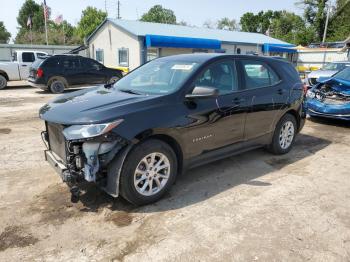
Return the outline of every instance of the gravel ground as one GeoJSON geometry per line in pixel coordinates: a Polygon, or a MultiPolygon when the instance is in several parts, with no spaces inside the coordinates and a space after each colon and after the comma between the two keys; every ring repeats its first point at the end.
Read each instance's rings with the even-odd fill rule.
{"type": "Polygon", "coordinates": [[[0,261],[202,261],[350,261],[350,125],[341,122],[308,120],[292,151],[285,156],[274,156],[262,150],[257,150],[216,162],[190,171],[179,179],[166,197],[158,203],[140,208],[135,208],[121,199],[113,199],[92,185],[77,204],[71,204],[69,191],[52,169],[44,160],[43,153],[44,147],[39,136],[44,124],[38,118],[38,108],[55,96],[36,89],[16,85],[0,91],[0,261]]]}

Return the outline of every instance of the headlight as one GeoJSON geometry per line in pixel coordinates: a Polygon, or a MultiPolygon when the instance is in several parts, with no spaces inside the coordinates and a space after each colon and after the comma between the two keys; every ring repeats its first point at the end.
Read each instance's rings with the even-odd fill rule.
{"type": "Polygon", "coordinates": [[[308,90],[306,94],[306,97],[311,99],[315,98],[315,93],[313,91],[309,90],[308,90]]]}
{"type": "Polygon", "coordinates": [[[120,124],[123,120],[124,119],[120,119],[114,122],[101,124],[81,125],[74,125],[66,128],[62,131],[64,136],[67,140],[71,140],[87,138],[98,136],[104,134],[108,132],[120,124]]]}

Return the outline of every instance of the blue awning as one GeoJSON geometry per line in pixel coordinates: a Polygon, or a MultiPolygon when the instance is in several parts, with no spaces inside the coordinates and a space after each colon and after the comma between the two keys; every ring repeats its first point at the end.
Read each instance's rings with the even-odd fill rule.
{"type": "Polygon", "coordinates": [[[145,43],[146,47],[160,47],[183,48],[188,48],[209,49],[221,49],[221,41],[213,39],[183,37],[165,36],[157,35],[146,35],[145,38],[145,43]]]}
{"type": "Polygon", "coordinates": [[[298,51],[295,49],[295,45],[289,44],[272,44],[266,43],[262,46],[262,50],[264,53],[269,52],[273,52],[290,53],[295,53],[298,51]]]}

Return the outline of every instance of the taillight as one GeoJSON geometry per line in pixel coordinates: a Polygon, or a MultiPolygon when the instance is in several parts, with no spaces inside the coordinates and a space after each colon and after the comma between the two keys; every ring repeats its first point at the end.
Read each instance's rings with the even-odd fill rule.
{"type": "Polygon", "coordinates": [[[43,70],[40,68],[38,68],[37,72],[36,76],[37,74],[37,78],[41,78],[44,74],[43,70]]]}

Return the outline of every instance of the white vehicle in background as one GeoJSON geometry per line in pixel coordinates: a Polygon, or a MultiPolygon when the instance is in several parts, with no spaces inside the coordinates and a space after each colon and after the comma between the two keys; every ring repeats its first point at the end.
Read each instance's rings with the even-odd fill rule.
{"type": "Polygon", "coordinates": [[[12,61],[8,62],[0,62],[0,90],[6,87],[8,81],[14,81],[25,80],[28,78],[30,65],[38,58],[43,57],[48,55],[47,53],[38,51],[29,51],[17,51],[13,53],[13,57],[12,61]]]}

